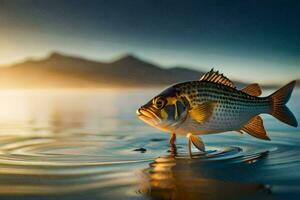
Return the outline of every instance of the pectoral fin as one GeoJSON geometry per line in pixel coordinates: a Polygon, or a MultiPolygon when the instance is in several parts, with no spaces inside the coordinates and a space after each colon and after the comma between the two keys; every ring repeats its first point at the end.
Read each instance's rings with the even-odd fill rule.
{"type": "Polygon", "coordinates": [[[241,130],[255,137],[266,140],[270,140],[270,139],[267,135],[263,125],[263,121],[260,116],[256,116],[251,119],[251,120],[247,122],[241,130]]]}
{"type": "Polygon", "coordinates": [[[208,101],[206,102],[201,104],[197,106],[190,111],[190,114],[191,118],[200,123],[202,123],[209,120],[211,118],[214,109],[217,104],[217,102],[213,101],[208,101]]]}

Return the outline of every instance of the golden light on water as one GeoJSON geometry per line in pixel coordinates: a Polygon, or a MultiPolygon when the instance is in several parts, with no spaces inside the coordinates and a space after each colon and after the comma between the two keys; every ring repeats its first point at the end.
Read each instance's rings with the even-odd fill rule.
{"type": "MultiPolygon", "coordinates": [[[[4,131],[8,128],[13,129],[21,126],[29,128],[31,126],[36,127],[34,130],[39,126],[41,130],[47,127],[51,128],[52,132],[60,132],[67,128],[76,127],[89,127],[93,130],[93,127],[98,127],[99,122],[105,120],[102,129],[114,129],[119,123],[115,120],[106,120],[114,117],[118,115],[119,111],[115,106],[118,102],[117,92],[109,89],[99,90],[82,90],[77,90],[0,90],[0,120],[1,128],[0,132],[4,131]],[[99,121],[95,121],[98,117],[99,121]]],[[[23,130],[18,134],[32,134],[32,130],[29,131],[23,130]]]]}
{"type": "Polygon", "coordinates": [[[23,93],[18,91],[11,90],[7,90],[3,91],[3,89],[0,93],[0,111],[1,109],[0,116],[0,121],[11,120],[15,120],[27,118],[28,119],[30,115],[28,109],[28,105],[26,101],[26,94],[23,93]]]}

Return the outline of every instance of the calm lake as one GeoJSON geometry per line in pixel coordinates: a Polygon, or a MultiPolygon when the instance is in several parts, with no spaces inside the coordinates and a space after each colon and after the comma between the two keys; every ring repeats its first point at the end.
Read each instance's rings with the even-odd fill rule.
{"type": "MultiPolygon", "coordinates": [[[[177,154],[169,146],[169,135],[146,125],[136,117],[135,110],[160,91],[160,89],[132,89],[124,90],[0,90],[0,199],[83,199],[217,199],[299,199],[300,191],[300,129],[290,127],[267,115],[262,115],[267,132],[272,141],[261,141],[246,134],[242,135],[234,132],[212,135],[202,137],[208,149],[205,155],[196,153],[197,149],[192,149],[196,155],[194,159],[189,158],[186,147],[187,141],[184,137],[177,137],[177,154]]],[[[300,90],[295,90],[288,105],[300,123],[300,90]]]]}

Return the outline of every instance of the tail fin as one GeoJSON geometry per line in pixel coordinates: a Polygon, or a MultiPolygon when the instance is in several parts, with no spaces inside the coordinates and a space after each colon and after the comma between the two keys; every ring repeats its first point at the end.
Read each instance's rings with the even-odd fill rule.
{"type": "Polygon", "coordinates": [[[292,81],[275,92],[269,96],[272,106],[271,114],[276,118],[281,121],[289,125],[296,127],[298,126],[298,123],[294,115],[293,114],[285,104],[289,101],[290,97],[294,87],[295,87],[296,81],[292,81]]]}

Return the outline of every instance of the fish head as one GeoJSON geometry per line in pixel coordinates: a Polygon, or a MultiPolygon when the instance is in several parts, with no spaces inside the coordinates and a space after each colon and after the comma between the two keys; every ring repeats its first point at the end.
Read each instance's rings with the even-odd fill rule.
{"type": "Polygon", "coordinates": [[[177,93],[175,87],[170,87],[162,92],[158,95],[151,99],[149,102],[142,106],[137,110],[137,114],[140,119],[149,125],[164,131],[172,131],[176,125],[186,119],[187,114],[189,109],[189,104],[185,97],[180,97],[177,93]]]}

